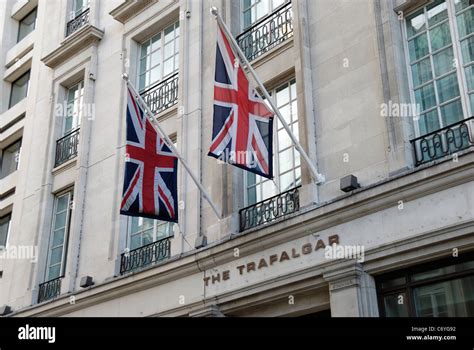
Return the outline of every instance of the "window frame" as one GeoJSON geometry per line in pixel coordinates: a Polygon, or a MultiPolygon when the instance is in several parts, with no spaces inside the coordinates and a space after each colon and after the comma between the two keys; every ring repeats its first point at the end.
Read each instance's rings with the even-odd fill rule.
{"type": "Polygon", "coordinates": [[[251,7],[244,7],[244,1],[246,0],[240,0],[240,33],[243,33],[261,20],[272,13],[279,8],[285,5],[289,2],[291,2],[291,0],[283,0],[283,3],[277,6],[274,6],[274,1],[276,0],[260,0],[249,6],[251,7]],[[247,9],[251,9],[251,12],[253,7],[256,7],[256,4],[262,1],[266,1],[268,5],[268,10],[266,14],[252,22],[249,25],[245,26],[245,16],[244,14],[247,9]]]}
{"type": "Polygon", "coordinates": [[[37,7],[36,7],[32,10],[20,20],[18,22],[18,27],[17,38],[16,43],[19,43],[36,29],[37,15],[37,7]],[[33,24],[33,29],[27,34],[22,38],[20,40],[20,34],[22,22],[29,16],[35,12],[35,18],[33,24]]]}
{"type": "MultiPolygon", "coordinates": [[[[436,76],[434,68],[433,53],[437,54],[450,47],[446,45],[434,51],[433,52],[431,44],[430,29],[434,26],[429,26],[428,20],[425,24],[426,28],[422,33],[417,33],[409,38],[407,29],[408,17],[423,9],[423,14],[427,20],[427,7],[434,3],[436,0],[431,1],[406,13],[402,23],[403,49],[404,47],[405,64],[407,72],[410,97],[411,103],[416,104],[415,89],[412,71],[412,65],[415,64],[410,61],[409,45],[409,40],[426,33],[427,37],[428,53],[429,54],[412,62],[419,62],[427,58],[430,60],[430,70],[432,74],[432,78],[428,81],[418,85],[417,88],[433,84],[433,88],[436,105],[423,111],[421,114],[426,114],[436,110],[438,117],[438,121],[440,128],[445,127],[440,107],[447,106],[458,98],[452,98],[440,104],[437,83],[438,81],[455,73],[459,90],[459,98],[461,102],[462,110],[462,120],[467,119],[474,111],[471,111],[469,101],[467,101],[469,95],[467,87],[466,75],[463,71],[464,64],[460,45],[461,39],[458,32],[457,15],[453,0],[445,0],[447,7],[447,19],[435,24],[434,27],[442,25],[442,23],[447,22],[449,26],[452,47],[454,59],[456,63],[455,70],[436,76]]],[[[420,131],[419,119],[413,121],[415,137],[423,136],[420,131]]],[[[467,11],[471,6],[462,11],[467,11]]],[[[419,114],[418,118],[422,118],[419,114]]]]}
{"type": "Polygon", "coordinates": [[[70,230],[70,226],[72,214],[73,192],[73,188],[60,192],[54,195],[54,201],[51,226],[49,234],[48,253],[44,277],[44,282],[48,282],[55,279],[64,277],[66,264],[68,245],[70,230]],[[68,203],[66,213],[65,226],[65,230],[62,245],[61,260],[60,265],[59,276],[52,279],[49,278],[49,270],[52,265],[50,265],[51,262],[52,250],[59,246],[52,246],[54,239],[54,229],[57,212],[57,207],[59,199],[64,196],[68,196],[68,203]]]}
{"type": "Polygon", "coordinates": [[[9,144],[5,147],[1,149],[0,150],[0,179],[2,179],[10,175],[15,172],[19,169],[21,153],[22,143],[22,137],[20,137],[20,138],[9,144]],[[10,173],[3,176],[3,168],[4,154],[5,150],[11,147],[19,142],[18,155],[18,160],[16,163],[16,167],[14,171],[10,173]]]}
{"type": "Polygon", "coordinates": [[[11,228],[11,224],[12,212],[10,212],[0,217],[0,221],[8,217],[8,225],[6,237],[5,242],[4,246],[0,244],[0,251],[1,251],[7,248],[10,236],[11,228]]]}
{"type": "Polygon", "coordinates": [[[127,216],[127,231],[126,246],[130,251],[132,250],[139,249],[149,244],[159,241],[163,239],[170,238],[174,237],[174,232],[173,223],[156,219],[141,217],[127,216]],[[143,244],[143,232],[146,230],[141,230],[136,232],[132,234],[132,219],[143,220],[153,220],[152,235],[152,242],[145,244],[143,244]],[[169,234],[158,239],[158,227],[164,225],[169,226],[169,234]],[[141,241],[139,246],[132,249],[131,246],[132,240],[132,236],[136,235],[140,235],[140,239],[141,241]]]}
{"type": "Polygon", "coordinates": [[[67,88],[65,92],[65,102],[66,108],[62,125],[61,138],[75,131],[80,128],[83,111],[84,105],[83,107],[84,101],[84,92],[85,86],[83,79],[67,88]],[[72,127],[66,133],[66,120],[68,116],[69,104],[70,106],[69,99],[69,94],[71,90],[79,85],[79,95],[78,99],[72,99],[73,107],[75,102],[79,103],[77,108],[78,110],[77,116],[72,115],[72,127]]]}
{"type": "Polygon", "coordinates": [[[25,73],[20,76],[14,81],[11,84],[10,92],[9,105],[9,109],[13,107],[17,104],[21,102],[23,99],[27,98],[29,92],[31,73],[31,69],[28,69],[25,73]],[[13,106],[12,104],[13,90],[15,83],[24,77],[27,76],[28,76],[27,82],[26,85],[26,93],[24,97],[16,102],[13,106]]]}
{"type": "Polygon", "coordinates": [[[70,13],[69,20],[70,21],[71,21],[77,18],[85,11],[90,8],[90,0],[85,0],[84,4],[81,8],[77,8],[76,9],[78,0],[72,0],[70,13]]]}

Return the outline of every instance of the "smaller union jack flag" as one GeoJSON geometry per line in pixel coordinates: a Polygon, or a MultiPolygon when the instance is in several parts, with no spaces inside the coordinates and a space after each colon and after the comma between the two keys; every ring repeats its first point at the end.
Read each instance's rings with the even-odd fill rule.
{"type": "Polygon", "coordinates": [[[237,56],[232,49],[227,38],[222,29],[218,26],[214,90],[214,104],[212,142],[208,155],[267,178],[273,178],[272,159],[272,153],[273,123],[274,113],[268,108],[263,100],[252,86],[240,64],[237,56]]]}
{"type": "Polygon", "coordinates": [[[125,215],[145,217],[173,222],[177,222],[178,218],[177,197],[177,158],[159,135],[146,116],[146,114],[137,101],[132,91],[128,87],[128,98],[126,118],[126,149],[127,159],[125,165],[125,171],[123,193],[120,212],[125,215]]]}

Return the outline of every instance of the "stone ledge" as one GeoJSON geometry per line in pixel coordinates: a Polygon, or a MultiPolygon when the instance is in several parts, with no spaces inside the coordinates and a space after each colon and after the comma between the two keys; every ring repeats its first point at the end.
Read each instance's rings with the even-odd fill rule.
{"type": "Polygon", "coordinates": [[[47,66],[54,69],[55,68],[79,52],[93,45],[102,39],[105,32],[90,24],[87,24],[76,32],[72,34],[63,41],[58,48],[53,51],[40,60],[47,66]]]}
{"type": "Polygon", "coordinates": [[[125,0],[117,7],[110,12],[109,13],[114,19],[124,24],[131,19],[136,16],[146,8],[158,2],[158,0],[125,0]]]}

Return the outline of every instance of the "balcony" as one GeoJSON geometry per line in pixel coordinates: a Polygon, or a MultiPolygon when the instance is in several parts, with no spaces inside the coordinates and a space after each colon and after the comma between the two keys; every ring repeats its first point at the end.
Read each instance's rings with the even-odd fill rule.
{"type": "Polygon", "coordinates": [[[156,114],[161,112],[169,108],[177,103],[178,99],[178,80],[179,76],[178,72],[170,76],[164,80],[159,82],[143,91],[140,94],[152,111],[152,112],[156,114]]]}
{"type": "Polygon", "coordinates": [[[90,14],[89,8],[88,8],[78,15],[73,19],[67,23],[66,30],[66,37],[70,36],[72,34],[84,26],[89,23],[89,12],[90,14]]]}
{"type": "Polygon", "coordinates": [[[170,237],[167,237],[133,250],[122,253],[121,257],[120,272],[121,275],[150,265],[159,262],[163,261],[169,258],[170,254],[171,242],[170,237]]]}
{"type": "Polygon", "coordinates": [[[291,2],[288,2],[278,8],[272,13],[261,19],[247,29],[236,38],[238,44],[244,53],[247,59],[251,61],[280,44],[286,40],[293,36],[292,9],[291,2]]]}
{"type": "Polygon", "coordinates": [[[299,190],[300,186],[297,187],[242,209],[239,211],[240,225],[240,232],[262,225],[269,223],[298,211],[300,207],[299,200],[299,190]]]}
{"type": "Polygon", "coordinates": [[[53,299],[60,295],[61,287],[61,281],[62,277],[60,277],[43,283],[39,285],[39,291],[38,298],[37,302],[40,303],[49,300],[53,299]]]}
{"type": "Polygon", "coordinates": [[[61,138],[56,141],[55,167],[59,166],[67,161],[76,157],[78,152],[79,136],[79,129],[76,129],[61,138]]]}
{"type": "Polygon", "coordinates": [[[466,149],[474,146],[474,134],[473,129],[474,121],[474,117],[471,117],[447,126],[438,130],[416,138],[409,141],[413,146],[415,157],[415,166],[419,166],[423,164],[466,149]]]}

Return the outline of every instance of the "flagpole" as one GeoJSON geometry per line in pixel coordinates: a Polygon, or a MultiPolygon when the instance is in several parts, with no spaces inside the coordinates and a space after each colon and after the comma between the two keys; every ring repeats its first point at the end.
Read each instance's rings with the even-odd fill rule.
{"type": "Polygon", "coordinates": [[[310,170],[317,184],[319,184],[325,181],[324,175],[320,174],[293,133],[281,114],[279,110],[271,98],[268,92],[252,67],[228,28],[220,16],[216,7],[211,7],[211,13],[216,19],[219,25],[224,31],[226,35],[230,40],[231,44],[244,63],[262,91],[263,94],[282,124],[296,148],[302,156],[310,170]]]}
{"type": "Polygon", "coordinates": [[[151,110],[147,104],[138,93],[129,81],[128,75],[126,74],[121,75],[133,93],[147,113],[148,117],[152,124],[164,140],[167,145],[181,162],[183,166],[191,177],[202,193],[204,197],[208,202],[215,213],[219,219],[223,218],[222,212],[218,210],[215,204],[195,175],[188,164],[180,154],[169,137],[162,129],[158,122],[155,114],[151,110]]]}

